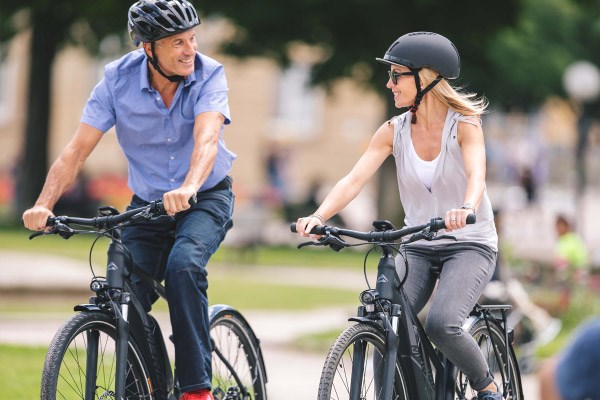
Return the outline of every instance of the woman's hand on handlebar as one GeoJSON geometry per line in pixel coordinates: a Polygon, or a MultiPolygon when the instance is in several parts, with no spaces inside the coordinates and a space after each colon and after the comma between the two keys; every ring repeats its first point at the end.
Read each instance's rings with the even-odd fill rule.
{"type": "MultiPolygon", "coordinates": [[[[317,217],[311,214],[310,216],[298,218],[296,225],[296,232],[300,235],[304,237],[309,237],[311,231],[314,226],[323,226],[322,221],[317,217]]],[[[314,237],[320,237],[320,235],[314,235],[314,237]]]]}
{"type": "Polygon", "coordinates": [[[463,228],[467,225],[467,216],[474,212],[470,209],[459,208],[457,209],[452,209],[446,212],[445,219],[446,230],[451,231],[463,228]]]}
{"type": "Polygon", "coordinates": [[[43,206],[34,206],[23,213],[22,219],[24,226],[28,229],[34,231],[42,231],[48,229],[47,224],[49,217],[53,217],[54,215],[51,210],[43,206]]]}

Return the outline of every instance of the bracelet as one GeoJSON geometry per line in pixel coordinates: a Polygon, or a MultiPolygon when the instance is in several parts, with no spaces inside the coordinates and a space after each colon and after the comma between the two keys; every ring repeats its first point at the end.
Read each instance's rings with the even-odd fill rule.
{"type": "Polygon", "coordinates": [[[314,213],[309,216],[309,217],[313,217],[319,219],[321,223],[321,225],[325,225],[325,223],[323,217],[318,214],[314,213]]]}
{"type": "Polygon", "coordinates": [[[461,208],[462,209],[468,209],[472,211],[474,213],[476,213],[476,210],[473,204],[468,202],[466,204],[465,202],[461,208]]]}

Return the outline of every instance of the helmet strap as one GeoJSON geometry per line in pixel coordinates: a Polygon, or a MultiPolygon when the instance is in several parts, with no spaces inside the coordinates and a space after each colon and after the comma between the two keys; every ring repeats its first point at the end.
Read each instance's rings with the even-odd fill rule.
{"type": "Polygon", "coordinates": [[[443,78],[439,75],[428,85],[423,89],[421,89],[420,78],[418,73],[418,69],[411,69],[414,75],[417,93],[415,100],[413,104],[410,108],[412,115],[411,120],[411,124],[416,124],[417,120],[416,113],[421,102],[425,94],[429,91],[443,78]]]}
{"type": "Polygon", "coordinates": [[[186,77],[179,75],[166,75],[163,70],[159,67],[158,59],[155,52],[155,41],[151,42],[151,46],[152,56],[146,53],[146,55],[152,65],[157,72],[165,78],[169,80],[171,82],[179,82],[183,81],[186,77]]]}

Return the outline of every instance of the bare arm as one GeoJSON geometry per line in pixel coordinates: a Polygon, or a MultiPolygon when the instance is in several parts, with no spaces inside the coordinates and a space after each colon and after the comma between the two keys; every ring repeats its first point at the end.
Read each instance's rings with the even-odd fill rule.
{"type": "Polygon", "coordinates": [[[52,215],[51,210],[62,195],[75,181],[84,164],[85,161],[91,152],[96,146],[102,137],[102,132],[81,122],[74,136],[51,167],[42,190],[34,206],[23,213],[23,221],[26,227],[31,230],[44,230],[48,216],[52,215]]]}
{"type": "MultiPolygon", "coordinates": [[[[475,125],[465,122],[459,122],[458,129],[458,142],[461,147],[467,181],[466,190],[464,196],[464,203],[470,203],[477,209],[481,201],[485,189],[486,163],[485,146],[483,132],[480,125],[475,125]]],[[[472,212],[469,210],[457,208],[448,211],[445,218],[446,226],[452,230],[461,228],[466,225],[466,216],[472,212]],[[456,217],[456,221],[452,220],[456,217]]]]}
{"type": "Polygon", "coordinates": [[[220,132],[225,119],[221,113],[217,112],[205,112],[196,116],[194,127],[194,148],[190,162],[190,168],[181,187],[172,191],[165,193],[164,198],[165,209],[169,215],[173,215],[178,212],[188,209],[190,206],[188,202],[191,197],[196,194],[211,172],[217,155],[220,132]]]}
{"type": "MultiPolygon", "coordinates": [[[[393,125],[385,122],[377,131],[373,137],[367,149],[363,154],[350,172],[337,183],[327,196],[315,213],[327,220],[336,214],[351,202],[360,192],[367,182],[378,169],[387,157],[392,153],[393,145],[393,125]]],[[[313,226],[318,225],[323,222],[316,218],[307,218],[298,218],[297,225],[297,230],[300,235],[307,236],[313,226]]]]}

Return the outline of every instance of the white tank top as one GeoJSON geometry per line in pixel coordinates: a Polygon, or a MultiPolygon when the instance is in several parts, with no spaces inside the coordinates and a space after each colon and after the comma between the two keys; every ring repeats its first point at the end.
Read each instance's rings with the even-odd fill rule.
{"type": "Polygon", "coordinates": [[[425,186],[429,191],[431,191],[434,174],[436,169],[440,154],[433,160],[429,161],[426,161],[420,158],[416,152],[414,145],[411,139],[409,158],[411,163],[414,167],[417,175],[419,179],[425,186]]]}

